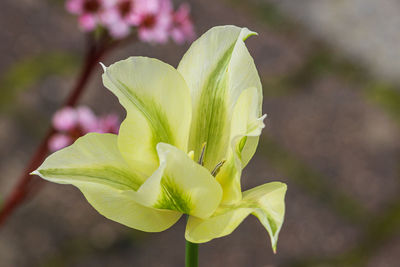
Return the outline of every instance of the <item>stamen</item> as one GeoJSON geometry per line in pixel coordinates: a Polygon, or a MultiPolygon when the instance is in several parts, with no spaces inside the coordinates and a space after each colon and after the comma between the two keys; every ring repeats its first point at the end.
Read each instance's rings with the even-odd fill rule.
{"type": "Polygon", "coordinates": [[[199,158],[198,163],[203,166],[204,164],[204,156],[206,147],[206,143],[205,141],[202,145],[202,150],[199,158]]]}
{"type": "Polygon", "coordinates": [[[224,164],[226,161],[227,160],[223,160],[217,164],[211,173],[211,175],[215,177],[219,172],[221,168],[224,164]]]}

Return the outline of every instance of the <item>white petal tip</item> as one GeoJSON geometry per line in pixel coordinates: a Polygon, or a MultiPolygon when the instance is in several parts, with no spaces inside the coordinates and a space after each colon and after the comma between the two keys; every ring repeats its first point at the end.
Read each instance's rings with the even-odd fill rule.
{"type": "Polygon", "coordinates": [[[262,121],[267,117],[267,114],[264,114],[263,116],[258,119],[262,121]]]}
{"type": "Polygon", "coordinates": [[[266,127],[265,126],[264,120],[267,116],[267,114],[264,114],[264,115],[257,119],[262,125],[261,127],[262,129],[266,127]]]}
{"type": "Polygon", "coordinates": [[[250,30],[248,32],[248,36],[247,34],[248,38],[250,36],[258,36],[258,33],[250,30]]]}
{"type": "Polygon", "coordinates": [[[30,175],[38,175],[39,177],[40,174],[38,170],[36,170],[32,172],[31,171],[30,175]]]}
{"type": "Polygon", "coordinates": [[[106,72],[107,68],[102,62],[99,62],[99,63],[103,69],[104,72],[106,72]]]}
{"type": "Polygon", "coordinates": [[[240,34],[243,41],[245,41],[248,37],[253,36],[258,36],[258,33],[250,30],[247,28],[242,28],[242,30],[240,34]]]}

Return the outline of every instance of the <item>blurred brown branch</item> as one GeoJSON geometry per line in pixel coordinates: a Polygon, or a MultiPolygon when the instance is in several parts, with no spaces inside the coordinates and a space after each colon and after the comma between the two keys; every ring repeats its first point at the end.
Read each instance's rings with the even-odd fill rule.
{"type": "MultiPolygon", "coordinates": [[[[48,146],[48,142],[50,138],[57,131],[52,127],[50,127],[30,161],[18,181],[18,182],[10,194],[5,200],[0,211],[0,227],[5,223],[7,219],[17,207],[36,192],[37,192],[44,182],[36,177],[30,175],[43,161],[49,153],[48,146]]],[[[74,87],[69,96],[62,107],[71,106],[75,106],[83,93],[90,78],[95,68],[101,59],[114,48],[122,42],[113,40],[105,33],[103,33],[97,41],[92,34],[88,35],[87,46],[84,61],[74,87]]],[[[130,40],[129,36],[123,41],[125,42],[130,40]]]]}

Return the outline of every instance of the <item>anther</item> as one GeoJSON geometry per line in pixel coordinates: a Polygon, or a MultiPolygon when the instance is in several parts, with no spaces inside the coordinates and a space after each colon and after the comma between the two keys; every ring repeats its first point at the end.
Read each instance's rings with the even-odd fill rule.
{"type": "Polygon", "coordinates": [[[211,175],[215,177],[219,172],[221,168],[224,164],[226,161],[227,160],[223,160],[217,164],[211,173],[211,175]]]}
{"type": "Polygon", "coordinates": [[[202,145],[202,149],[198,162],[202,167],[204,164],[204,156],[206,148],[206,143],[205,141],[202,145]]]}

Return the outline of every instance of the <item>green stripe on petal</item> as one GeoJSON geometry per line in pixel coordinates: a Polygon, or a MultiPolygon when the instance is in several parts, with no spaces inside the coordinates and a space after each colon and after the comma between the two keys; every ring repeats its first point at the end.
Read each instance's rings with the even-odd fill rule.
{"type": "Polygon", "coordinates": [[[112,134],[104,134],[90,133],[80,138],[72,145],[54,153],[47,158],[44,162],[34,173],[49,181],[62,184],[73,184],[77,182],[96,183],[109,186],[118,190],[137,190],[146,179],[145,175],[135,171],[129,166],[119,152],[117,145],[117,136],[112,134]]]}
{"type": "Polygon", "coordinates": [[[233,112],[229,139],[231,143],[227,153],[227,160],[216,177],[217,180],[221,185],[224,190],[222,203],[227,204],[231,204],[241,200],[242,196],[240,179],[242,170],[254,154],[257,148],[259,136],[264,126],[263,120],[265,115],[259,118],[259,110],[254,108],[258,103],[259,98],[257,89],[253,87],[242,92],[237,102],[233,112]]]}
{"type": "Polygon", "coordinates": [[[212,216],[206,219],[202,219],[191,216],[188,221],[185,236],[188,241],[195,243],[202,243],[207,242],[215,238],[226,236],[233,232],[248,215],[252,214],[257,217],[266,229],[270,236],[273,250],[275,251],[279,233],[283,222],[285,210],[284,199],[286,191],[286,185],[279,182],[272,182],[254,188],[244,192],[242,200],[232,205],[221,205],[212,216]]]}
{"type": "Polygon", "coordinates": [[[201,218],[205,218],[213,214],[220,203],[222,196],[222,190],[219,184],[207,169],[193,161],[186,153],[169,144],[159,143],[157,147],[160,163],[160,167],[142,185],[137,192],[126,192],[143,205],[165,210],[173,210],[192,215],[201,218]]]}
{"type": "Polygon", "coordinates": [[[104,85],[116,95],[127,112],[127,117],[121,125],[118,141],[118,145],[122,154],[131,165],[149,175],[157,168],[158,164],[156,145],[161,142],[172,144],[186,152],[187,148],[188,138],[191,117],[191,102],[189,90],[182,76],[171,66],[158,60],[144,57],[131,57],[125,60],[120,61],[106,68],[103,77],[104,85]]]}
{"type": "Polygon", "coordinates": [[[154,207],[161,209],[166,209],[175,210],[186,214],[190,214],[193,209],[194,209],[192,201],[191,195],[183,190],[179,185],[175,183],[174,179],[165,174],[164,173],[161,183],[161,194],[154,207]]]}
{"type": "Polygon", "coordinates": [[[178,70],[183,76],[191,91],[193,114],[189,144],[189,150],[195,150],[195,160],[200,156],[202,144],[207,143],[204,159],[204,166],[211,170],[220,162],[225,159],[230,142],[229,138],[230,134],[232,113],[237,100],[242,91],[250,87],[257,87],[259,98],[255,107],[261,113],[261,104],[262,100],[261,85],[253,60],[243,42],[248,36],[256,34],[247,29],[234,26],[213,27],[196,41],[192,45],[179,64],[178,70]]]}
{"type": "Polygon", "coordinates": [[[147,177],[132,170],[121,155],[117,146],[117,136],[112,134],[104,134],[90,133],[80,138],[72,145],[50,155],[40,167],[32,173],[37,175],[49,181],[62,184],[71,184],[80,189],[87,199],[90,204],[101,214],[110,219],[136,229],[149,232],[157,232],[162,231],[170,227],[180,218],[181,214],[175,211],[159,210],[152,208],[146,207],[138,203],[132,198],[123,193],[137,190],[147,177]]]}

